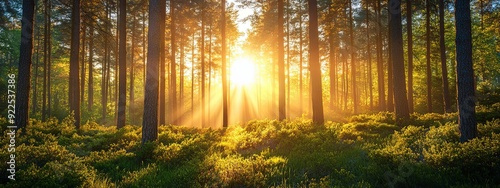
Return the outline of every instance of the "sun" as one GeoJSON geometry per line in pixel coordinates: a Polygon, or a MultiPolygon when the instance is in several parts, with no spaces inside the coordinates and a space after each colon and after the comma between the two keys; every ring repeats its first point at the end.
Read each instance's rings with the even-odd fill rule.
{"type": "Polygon", "coordinates": [[[255,69],[255,65],[252,61],[247,58],[237,58],[231,66],[230,72],[230,76],[231,82],[237,85],[243,86],[251,84],[255,81],[256,70],[255,69]]]}

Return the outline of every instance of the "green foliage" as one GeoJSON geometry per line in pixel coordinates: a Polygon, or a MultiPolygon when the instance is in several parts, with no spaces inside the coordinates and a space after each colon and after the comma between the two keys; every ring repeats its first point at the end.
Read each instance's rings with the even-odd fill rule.
{"type": "MultiPolygon", "coordinates": [[[[267,120],[251,121],[244,125],[235,125],[223,130],[199,129],[177,126],[159,126],[159,141],[141,144],[141,127],[128,125],[118,130],[114,127],[107,127],[92,123],[83,124],[80,130],[74,130],[71,117],[59,122],[55,118],[46,122],[32,121],[26,129],[17,132],[16,153],[17,181],[1,180],[1,184],[10,187],[162,187],[388,187],[439,187],[479,185],[484,186],[498,185],[500,177],[500,118],[478,125],[479,137],[465,143],[459,143],[458,125],[455,120],[457,114],[413,114],[409,126],[399,127],[390,122],[392,117],[390,112],[370,115],[360,115],[349,118],[349,123],[328,122],[324,125],[315,125],[307,118],[283,121],[267,120]]],[[[9,154],[6,148],[0,150],[0,158],[8,158],[9,154]]],[[[7,171],[1,171],[0,176],[7,177],[7,171]]],[[[6,123],[4,118],[0,118],[0,124],[6,123]]],[[[0,140],[5,147],[8,141],[0,140]]],[[[7,168],[5,163],[2,168],[7,168]]]]}

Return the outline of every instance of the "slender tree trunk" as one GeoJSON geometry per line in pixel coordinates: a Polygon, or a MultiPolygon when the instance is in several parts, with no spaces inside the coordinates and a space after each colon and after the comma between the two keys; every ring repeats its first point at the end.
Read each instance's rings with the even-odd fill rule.
{"type": "Polygon", "coordinates": [[[378,87],[378,92],[379,110],[383,111],[386,110],[385,94],[384,73],[383,67],[382,46],[382,41],[381,20],[380,16],[381,17],[380,13],[381,9],[381,5],[380,0],[377,0],[376,5],[376,19],[377,27],[376,25],[377,35],[376,41],[377,61],[377,71],[378,81],[377,79],[378,87]]]}
{"type": "Polygon", "coordinates": [[[457,85],[458,105],[459,117],[460,141],[465,142],[476,137],[477,137],[477,124],[475,116],[475,104],[476,98],[475,98],[474,75],[472,56],[471,16],[470,7],[470,1],[464,0],[455,0],[456,36],[456,57],[457,65],[456,69],[457,73],[457,85]]]}
{"type": "Polygon", "coordinates": [[[134,108],[135,92],[134,88],[135,74],[135,51],[136,45],[135,41],[136,25],[136,18],[134,15],[133,18],[131,32],[131,50],[130,48],[131,53],[130,57],[131,61],[130,65],[129,82],[130,80],[129,91],[129,120],[131,123],[135,123],[133,115],[134,108]]]}
{"type": "Polygon", "coordinates": [[[309,38],[310,46],[309,51],[310,77],[312,89],[312,100],[313,118],[313,122],[317,124],[324,124],[323,107],[322,92],[321,77],[321,73],[319,59],[319,50],[318,27],[318,19],[317,4],[316,0],[308,0],[309,12],[309,38]]]}
{"type": "Polygon", "coordinates": [[[206,5],[202,4],[201,11],[201,44],[200,48],[201,54],[201,61],[200,59],[201,67],[201,117],[201,127],[204,128],[206,123],[205,117],[206,111],[205,113],[206,108],[205,95],[205,78],[206,80],[205,69],[206,66],[205,61],[205,6],[206,5]]]}
{"type": "Polygon", "coordinates": [[[300,106],[299,104],[300,111],[299,109],[299,114],[302,115],[303,111],[303,45],[302,26],[302,9],[300,4],[299,6],[299,30],[299,95],[300,95],[299,100],[300,106]]]}
{"type": "MultiPolygon", "coordinates": [[[[40,28],[37,29],[37,33],[36,35],[37,37],[36,41],[37,41],[35,52],[36,56],[35,69],[33,88],[34,87],[33,91],[33,95],[32,109],[31,113],[34,114],[37,112],[38,100],[38,89],[37,84],[38,86],[39,69],[40,61],[39,56],[40,52],[40,37],[41,33],[40,32],[40,28]]],[[[37,22],[36,18],[35,20],[35,24],[37,22]]]]}
{"type": "Polygon", "coordinates": [[[119,3],[119,43],[119,86],[118,103],[117,126],[118,129],[125,126],[126,116],[126,94],[127,90],[126,86],[127,64],[126,59],[127,61],[127,52],[126,48],[127,42],[126,22],[127,8],[126,0],[120,0],[119,3]]]}
{"type": "Polygon", "coordinates": [[[368,71],[369,95],[369,102],[370,110],[373,110],[373,88],[372,69],[372,65],[371,58],[372,60],[371,54],[370,35],[370,18],[369,3],[367,0],[366,5],[366,21],[367,45],[368,67],[368,71]]]}
{"type": "Polygon", "coordinates": [[[433,110],[432,103],[432,77],[431,64],[430,55],[431,51],[430,36],[430,9],[431,5],[429,1],[430,0],[426,0],[425,2],[426,8],[426,61],[427,59],[426,67],[427,83],[427,109],[430,114],[433,110]]]}
{"type": "Polygon", "coordinates": [[[412,23],[412,0],[407,0],[407,5],[406,9],[407,13],[407,27],[408,47],[408,91],[407,95],[408,101],[409,113],[413,113],[414,109],[413,98],[413,44],[412,23]]]}
{"type": "Polygon", "coordinates": [[[69,86],[69,94],[70,112],[74,113],[75,125],[77,129],[79,129],[80,123],[80,101],[79,99],[80,91],[79,83],[80,85],[79,74],[79,46],[80,41],[79,37],[80,31],[80,0],[73,0],[72,14],[71,47],[70,61],[69,86]]]}
{"type": "MultiPolygon", "coordinates": [[[[335,34],[331,33],[329,35],[329,72],[330,92],[330,101],[329,106],[330,110],[334,110],[335,92],[336,92],[335,87],[336,72],[335,51],[334,39],[334,35],[335,34]]],[[[334,31],[329,31],[332,32],[334,31]]]]}
{"type": "Polygon", "coordinates": [[[287,53],[286,51],[287,57],[287,69],[287,76],[287,89],[286,106],[288,117],[292,116],[291,115],[290,97],[291,87],[292,86],[290,78],[290,70],[291,64],[290,66],[291,61],[290,48],[290,7],[290,1],[288,0],[286,2],[286,21],[287,41],[287,53]]]}
{"type": "Polygon", "coordinates": [[[354,38],[353,23],[354,21],[352,17],[353,13],[352,9],[354,5],[353,6],[352,0],[349,0],[349,9],[350,31],[350,42],[351,62],[351,77],[352,87],[353,107],[353,113],[356,114],[358,113],[358,101],[357,92],[356,73],[356,50],[357,50],[354,43],[354,38]]]}
{"type": "Polygon", "coordinates": [[[389,25],[391,31],[391,35],[389,36],[391,47],[391,57],[393,69],[394,91],[395,112],[397,121],[407,119],[409,118],[408,104],[407,100],[405,79],[404,66],[404,62],[403,39],[402,35],[401,12],[401,0],[390,0],[389,3],[393,5],[389,7],[390,20],[389,25]]]}
{"type": "MultiPolygon", "coordinates": [[[[80,60],[81,64],[80,81],[80,104],[84,104],[85,80],[86,71],[85,68],[85,59],[86,45],[85,47],[86,41],[86,29],[85,24],[81,24],[81,51],[80,56],[81,54],[80,60]]],[[[85,21],[82,21],[82,23],[85,23],[85,21]]]]}
{"type": "Polygon", "coordinates": [[[23,128],[27,125],[29,117],[29,99],[31,83],[30,84],[31,75],[33,40],[34,17],[35,7],[35,1],[31,0],[23,0],[22,10],[21,33],[21,39],[20,52],[18,72],[16,96],[18,100],[15,104],[15,125],[17,129],[23,128]]]}
{"type": "MultiPolygon", "coordinates": [[[[52,96],[51,89],[51,64],[52,51],[51,35],[51,11],[48,11],[48,15],[47,20],[48,18],[48,24],[47,26],[49,33],[47,36],[48,37],[47,62],[47,108],[47,116],[50,118],[52,116],[51,112],[52,112],[51,108],[52,106],[51,101],[52,96]]],[[[49,1],[48,4],[49,10],[51,10],[52,5],[52,1],[49,1]]]]}
{"type": "Polygon", "coordinates": [[[94,28],[92,20],[91,22],[92,22],[89,27],[89,59],[88,57],[89,65],[88,85],[88,109],[91,113],[94,101],[93,103],[93,92],[94,88],[93,83],[93,65],[94,47],[93,43],[94,39],[94,28]]]}
{"type": "Polygon", "coordinates": [[[170,87],[169,91],[170,91],[169,97],[170,105],[170,122],[173,124],[177,124],[177,109],[176,82],[176,58],[175,54],[176,50],[176,37],[175,30],[176,32],[175,21],[175,7],[174,0],[170,0],[170,8],[171,26],[170,24],[171,30],[170,28],[171,34],[171,48],[170,77],[170,87]]]}
{"type": "Polygon", "coordinates": [[[43,80],[42,109],[42,121],[46,121],[47,115],[47,88],[47,81],[49,76],[48,71],[48,43],[50,30],[49,32],[48,27],[48,13],[50,9],[48,6],[48,0],[44,0],[44,19],[45,23],[44,30],[44,48],[43,52],[44,56],[44,76],[43,80]]]}
{"type": "Polygon", "coordinates": [[[285,96],[285,84],[284,51],[284,4],[283,0],[278,0],[278,24],[277,22],[278,28],[277,40],[278,46],[278,70],[279,92],[279,115],[278,120],[282,121],[282,120],[286,119],[285,96]]]}
{"type": "Polygon", "coordinates": [[[226,18],[226,4],[225,6],[226,1],[222,0],[221,23],[221,30],[222,50],[221,54],[222,58],[222,91],[223,96],[222,99],[223,117],[222,121],[223,125],[224,128],[228,127],[228,92],[228,88],[226,70],[226,18]]]}
{"type": "MultiPolygon", "coordinates": [[[[166,124],[166,75],[166,71],[165,50],[161,50],[160,53],[160,76],[159,105],[159,124],[166,124]]],[[[166,25],[165,21],[160,22],[160,28],[162,32],[160,34],[160,38],[157,40],[160,40],[160,47],[161,49],[165,49],[165,33],[166,25]]],[[[166,16],[166,11],[164,8],[161,12],[161,20],[164,20],[165,20],[166,16]]],[[[165,7],[166,9],[166,4],[165,7]]]]}
{"type": "Polygon", "coordinates": [[[158,136],[158,116],[159,82],[159,75],[158,70],[160,59],[160,52],[165,49],[161,49],[161,42],[158,38],[164,30],[161,30],[161,22],[166,22],[162,18],[162,12],[165,12],[165,1],[157,0],[150,0],[149,9],[149,19],[148,42],[148,56],[146,81],[145,90],[143,122],[142,133],[142,144],[156,140],[158,136]]]}
{"type": "Polygon", "coordinates": [[[441,58],[442,78],[443,90],[444,108],[444,112],[447,113],[451,112],[451,102],[449,88],[448,76],[448,72],[446,62],[445,36],[444,35],[445,30],[444,27],[444,0],[439,0],[439,14],[440,18],[439,22],[440,28],[440,52],[441,58]]]}

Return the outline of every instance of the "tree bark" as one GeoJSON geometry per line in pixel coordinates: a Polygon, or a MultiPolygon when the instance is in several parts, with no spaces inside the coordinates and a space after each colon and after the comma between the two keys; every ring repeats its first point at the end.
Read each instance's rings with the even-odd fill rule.
{"type": "Polygon", "coordinates": [[[430,55],[431,51],[430,36],[430,8],[431,6],[429,0],[425,0],[426,10],[426,58],[427,62],[426,65],[427,85],[427,109],[429,114],[433,111],[432,102],[432,77],[431,64],[430,55]]]}
{"type": "Polygon", "coordinates": [[[175,54],[176,50],[176,37],[175,30],[176,32],[175,21],[175,7],[174,0],[170,0],[170,11],[171,23],[170,27],[171,35],[171,52],[170,73],[170,87],[169,91],[170,91],[169,95],[170,107],[170,123],[173,124],[177,124],[177,109],[176,82],[176,58],[175,54]]]}
{"type": "Polygon", "coordinates": [[[225,6],[226,1],[222,0],[221,27],[222,52],[221,51],[222,61],[222,93],[223,97],[222,99],[223,117],[222,121],[223,125],[224,128],[228,127],[228,91],[228,87],[226,71],[226,19],[226,15],[225,17],[226,11],[226,4],[225,6]]]}
{"type": "Polygon", "coordinates": [[[354,43],[354,39],[353,22],[354,22],[353,17],[353,11],[352,11],[354,4],[353,6],[352,0],[349,0],[349,22],[350,26],[349,30],[350,36],[350,42],[351,62],[351,83],[352,87],[353,107],[353,113],[356,114],[358,113],[358,100],[357,93],[356,74],[356,52],[357,50],[354,43]]]}
{"type": "Polygon", "coordinates": [[[165,10],[164,1],[160,0],[149,0],[149,14],[148,47],[147,70],[145,90],[142,136],[142,144],[156,140],[158,136],[158,110],[159,88],[159,74],[158,70],[160,59],[160,51],[165,49],[161,49],[161,41],[158,39],[162,32],[161,27],[161,22],[163,22],[161,12],[165,10]]]}
{"type": "Polygon", "coordinates": [[[93,84],[93,65],[94,47],[93,43],[94,39],[94,30],[93,21],[91,21],[91,23],[89,27],[89,56],[88,60],[89,65],[88,86],[88,107],[87,107],[90,112],[92,112],[93,104],[93,92],[94,88],[93,84]]]}
{"type": "Polygon", "coordinates": [[[456,69],[457,73],[457,85],[458,105],[459,117],[460,141],[465,142],[476,137],[477,137],[477,124],[475,116],[475,103],[476,99],[475,96],[474,77],[472,57],[472,47],[471,22],[470,1],[466,0],[455,0],[456,36],[456,57],[457,65],[456,69]]]}
{"type": "MultiPolygon", "coordinates": [[[[160,71],[160,77],[159,104],[159,124],[166,124],[166,73],[165,48],[165,33],[166,23],[165,25],[166,12],[165,7],[166,9],[166,4],[165,2],[165,6],[162,5],[160,6],[165,8],[161,10],[161,20],[163,20],[160,24],[160,30],[162,31],[160,34],[160,38],[157,40],[160,40],[160,48],[164,50],[160,51],[160,63],[159,67],[160,71]]],[[[162,3],[163,4],[163,0],[162,3]]]]}
{"type": "Polygon", "coordinates": [[[391,48],[391,57],[393,69],[394,91],[395,113],[397,122],[400,120],[404,120],[409,118],[408,104],[407,99],[406,92],[404,60],[403,43],[402,31],[401,16],[401,0],[390,0],[389,3],[391,5],[389,8],[390,20],[389,25],[391,32],[390,38],[391,48]]]}
{"type": "Polygon", "coordinates": [[[377,26],[376,25],[377,34],[376,42],[377,64],[377,71],[378,81],[377,79],[378,87],[378,94],[379,110],[382,111],[386,110],[385,93],[384,74],[383,65],[382,48],[381,17],[380,13],[381,9],[381,5],[380,0],[377,0],[376,5],[376,20],[377,26]]]}
{"type": "Polygon", "coordinates": [[[318,23],[317,0],[308,0],[309,11],[309,40],[310,44],[309,53],[309,59],[310,78],[312,93],[313,122],[317,124],[324,124],[323,105],[322,94],[321,73],[319,59],[319,50],[318,27],[318,23]]]}
{"type": "Polygon", "coordinates": [[[450,113],[451,111],[451,102],[449,88],[448,73],[446,61],[446,55],[445,38],[444,33],[445,35],[444,22],[444,0],[439,0],[439,11],[440,39],[440,50],[441,60],[442,76],[444,107],[444,112],[446,113],[450,113]]]}
{"type": "Polygon", "coordinates": [[[278,67],[279,101],[279,113],[278,120],[281,121],[285,119],[286,119],[286,115],[285,92],[285,84],[284,51],[284,4],[283,0],[278,0],[278,24],[277,22],[278,28],[277,40],[278,46],[278,67]]]}
{"type": "Polygon", "coordinates": [[[35,1],[31,0],[23,0],[22,11],[21,30],[22,28],[21,37],[20,54],[19,61],[18,74],[16,96],[17,101],[15,104],[15,125],[17,129],[24,128],[26,127],[28,122],[29,116],[30,89],[31,85],[30,81],[31,77],[32,56],[33,48],[33,37],[34,19],[35,1]]]}
{"type": "Polygon", "coordinates": [[[126,60],[127,52],[126,48],[127,42],[126,24],[127,7],[126,0],[120,0],[119,3],[119,43],[119,86],[118,103],[117,124],[117,128],[119,129],[125,126],[126,114],[126,93],[127,91],[126,86],[127,64],[126,60]]]}
{"type": "Polygon", "coordinates": [[[80,32],[80,0],[73,0],[72,15],[71,21],[72,19],[71,42],[70,67],[69,80],[69,96],[70,112],[74,113],[75,125],[77,129],[79,129],[80,123],[80,99],[79,101],[80,95],[80,91],[79,83],[80,85],[79,74],[79,50],[80,36],[79,38],[80,32]]]}
{"type": "Polygon", "coordinates": [[[412,21],[412,0],[407,0],[407,5],[406,9],[407,13],[407,32],[408,42],[407,40],[408,46],[408,61],[408,91],[407,95],[408,103],[409,113],[413,113],[414,109],[413,98],[413,42],[412,21]]]}

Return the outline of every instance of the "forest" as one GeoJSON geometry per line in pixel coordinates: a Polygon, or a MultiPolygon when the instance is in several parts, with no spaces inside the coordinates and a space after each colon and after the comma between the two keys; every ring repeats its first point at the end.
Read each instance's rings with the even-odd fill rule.
{"type": "Polygon", "coordinates": [[[500,0],[231,0],[0,0],[0,131],[3,135],[0,141],[0,187],[498,187],[500,181],[500,0]]]}

